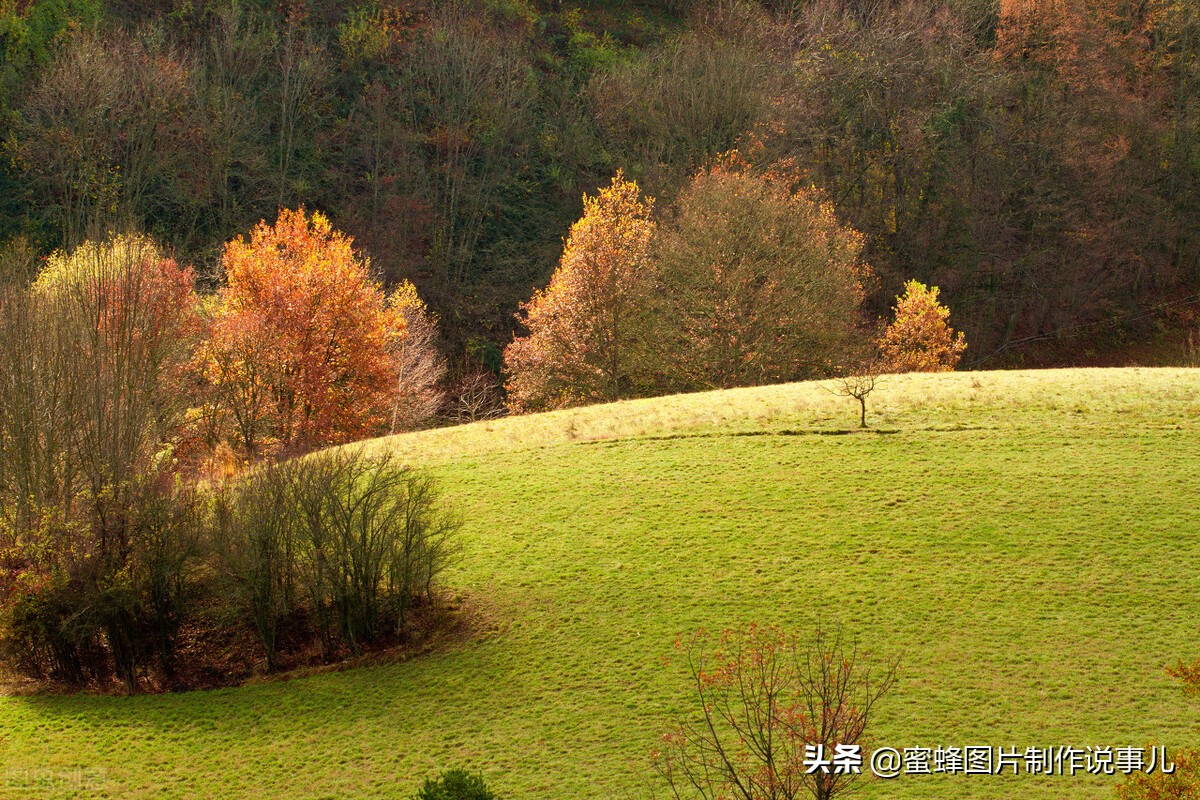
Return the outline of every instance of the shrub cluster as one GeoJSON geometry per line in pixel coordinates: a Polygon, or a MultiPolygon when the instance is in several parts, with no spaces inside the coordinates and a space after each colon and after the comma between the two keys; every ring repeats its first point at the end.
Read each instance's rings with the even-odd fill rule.
{"type": "Polygon", "coordinates": [[[317,645],[324,660],[407,636],[415,608],[433,603],[437,579],[456,553],[457,516],[444,508],[432,478],[395,462],[390,455],[371,456],[359,450],[339,450],[260,467],[213,490],[202,491],[177,484],[139,496],[129,509],[128,536],[121,559],[110,552],[79,552],[90,543],[81,524],[50,520],[32,537],[14,537],[10,526],[0,570],[0,641],[5,659],[24,675],[74,684],[105,683],[116,676],[132,691],[146,684],[173,686],[177,670],[192,670],[177,646],[182,625],[214,619],[226,634],[254,633],[270,671],[277,668],[284,639],[294,651],[317,645]]]}
{"type": "Polygon", "coordinates": [[[215,513],[216,549],[226,594],[255,629],[270,666],[274,667],[280,626],[303,617],[328,656],[345,647],[353,651],[404,630],[414,603],[432,600],[434,580],[454,555],[454,535],[460,526],[458,518],[440,508],[436,486],[428,476],[397,464],[388,453],[371,458],[359,450],[344,449],[265,466],[218,494],[215,513]]]}
{"type": "Polygon", "coordinates": [[[460,768],[443,771],[436,779],[426,779],[422,787],[413,800],[495,800],[496,796],[488,787],[481,776],[472,774],[460,768]]]}
{"type": "Polygon", "coordinates": [[[183,416],[176,388],[197,326],[192,276],[142,239],[120,239],[101,245],[86,245],[69,257],[52,258],[30,289],[8,289],[0,300],[0,544],[5,575],[1,580],[7,649],[26,671],[77,682],[115,674],[132,687],[138,670],[153,662],[166,677],[173,673],[173,650],[186,588],[177,575],[197,536],[194,494],[174,481],[171,435],[183,416]]]}

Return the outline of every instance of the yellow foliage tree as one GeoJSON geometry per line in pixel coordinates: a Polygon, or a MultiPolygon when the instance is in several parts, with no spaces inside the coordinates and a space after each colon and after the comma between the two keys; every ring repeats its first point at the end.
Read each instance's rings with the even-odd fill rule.
{"type": "Polygon", "coordinates": [[[959,361],[967,346],[963,332],[956,333],[948,324],[949,309],[938,302],[939,289],[935,286],[929,288],[914,279],[905,283],[905,293],[898,297],[894,309],[894,319],[882,336],[879,343],[885,369],[896,372],[931,372],[952,371],[959,361]]]}
{"type": "Polygon", "coordinates": [[[654,198],[642,198],[635,182],[625,180],[619,171],[609,186],[602,188],[596,197],[585,196],[583,216],[571,227],[560,263],[547,288],[523,305],[521,320],[530,335],[516,338],[504,351],[509,378],[506,385],[510,410],[516,413],[563,407],[580,403],[620,399],[628,383],[629,355],[634,349],[637,297],[647,284],[646,261],[654,226],[651,216],[654,198]]]}

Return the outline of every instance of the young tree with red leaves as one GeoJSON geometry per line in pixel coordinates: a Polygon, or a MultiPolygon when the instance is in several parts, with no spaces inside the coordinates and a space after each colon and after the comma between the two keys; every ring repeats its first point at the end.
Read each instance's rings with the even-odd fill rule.
{"type": "Polygon", "coordinates": [[[620,172],[594,197],[584,197],[584,214],[570,229],[560,263],[547,288],[536,293],[530,302],[524,305],[522,321],[530,335],[514,339],[504,352],[509,376],[507,384],[509,409],[517,413],[563,407],[588,402],[619,400],[626,392],[629,381],[630,355],[635,349],[638,297],[647,287],[646,261],[654,224],[651,218],[653,198],[643,199],[635,182],[626,181],[620,172]]]}
{"type": "MultiPolygon", "coordinates": [[[[1194,747],[1173,752],[1170,759],[1175,768],[1159,769],[1152,773],[1139,771],[1128,775],[1116,789],[1116,797],[1120,800],[1193,800],[1200,797],[1200,750],[1194,747]]],[[[1167,669],[1168,674],[1181,680],[1185,696],[1192,698],[1200,696],[1200,660],[1190,663],[1179,660],[1176,665],[1167,669]]]]}
{"type": "Polygon", "coordinates": [[[663,747],[652,754],[654,765],[676,798],[735,798],[739,800],[790,800],[807,793],[820,800],[841,796],[855,784],[867,762],[865,735],[876,704],[894,685],[897,664],[893,661],[876,670],[863,661],[855,643],[847,641],[839,628],[831,632],[820,628],[810,642],[774,626],[751,625],[745,630],[725,631],[718,636],[702,630],[677,648],[684,649],[696,707],[691,717],[663,735],[663,747]],[[853,769],[853,752],[859,753],[858,770],[853,769]]]}
{"type": "Polygon", "coordinates": [[[948,324],[949,309],[938,302],[939,287],[927,287],[918,281],[910,280],[905,285],[905,294],[897,298],[894,310],[894,319],[884,332],[878,343],[887,369],[896,372],[922,371],[927,372],[953,371],[967,346],[963,333],[954,331],[948,324]]]}
{"type": "Polygon", "coordinates": [[[391,349],[396,339],[404,335],[404,315],[390,312],[383,291],[370,275],[368,262],[355,253],[350,238],[333,229],[328,219],[318,211],[309,216],[302,210],[282,210],[275,225],[259,224],[247,239],[240,236],[226,246],[222,260],[228,283],[220,290],[209,337],[201,351],[201,366],[220,400],[236,420],[240,442],[252,454],[270,439],[283,448],[302,449],[322,444],[350,441],[382,429],[391,415],[398,368],[391,349]]]}

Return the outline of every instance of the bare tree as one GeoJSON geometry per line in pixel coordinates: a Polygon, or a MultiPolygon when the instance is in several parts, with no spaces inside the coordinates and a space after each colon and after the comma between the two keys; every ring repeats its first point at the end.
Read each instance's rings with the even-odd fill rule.
{"type": "Polygon", "coordinates": [[[812,639],[806,641],[777,627],[752,625],[748,629],[713,635],[703,630],[678,647],[685,649],[688,673],[694,689],[695,714],[663,736],[664,748],[653,754],[655,768],[666,781],[674,798],[758,800],[788,800],[803,796],[829,800],[850,791],[861,776],[867,729],[876,705],[895,683],[896,660],[875,668],[862,658],[856,642],[847,638],[840,628],[818,628],[812,639]]]}
{"type": "Polygon", "coordinates": [[[53,300],[39,295],[31,295],[22,286],[5,286],[0,294],[0,495],[5,518],[0,527],[12,541],[0,543],[0,547],[33,545],[31,537],[55,527],[46,523],[70,518],[79,482],[79,461],[72,434],[72,411],[80,388],[72,378],[72,367],[77,359],[61,315],[52,312],[53,300]]]}
{"type": "Polygon", "coordinates": [[[314,120],[314,109],[324,76],[324,65],[321,48],[313,42],[304,24],[304,13],[298,4],[288,8],[276,52],[276,63],[278,70],[278,95],[279,111],[275,149],[275,168],[277,184],[277,207],[284,208],[290,198],[290,182],[294,179],[294,162],[302,140],[307,135],[314,120]]]}
{"type": "Polygon", "coordinates": [[[33,280],[40,262],[37,251],[27,237],[19,236],[0,246],[0,286],[11,284],[22,286],[27,284],[33,280]]]}
{"type": "Polygon", "coordinates": [[[495,375],[485,369],[470,366],[454,385],[450,411],[452,421],[459,423],[467,423],[498,418],[504,416],[506,412],[500,381],[495,375]]]}
{"type": "MultiPolygon", "coordinates": [[[[210,224],[223,237],[229,235],[239,223],[253,221],[239,217],[246,213],[266,209],[278,199],[277,187],[270,185],[274,177],[268,165],[267,141],[274,111],[268,95],[273,90],[270,57],[276,46],[275,31],[263,16],[241,4],[233,3],[215,12],[211,33],[197,68],[198,100],[196,105],[198,121],[206,139],[211,206],[214,216],[210,224]]],[[[281,70],[277,80],[285,80],[281,70]]]]}
{"type": "Polygon", "coordinates": [[[446,402],[447,396],[441,384],[447,373],[447,362],[439,347],[438,319],[418,296],[412,284],[406,281],[389,297],[389,308],[402,318],[404,332],[392,344],[392,356],[396,365],[396,389],[393,405],[391,433],[420,427],[436,416],[446,402]]]}
{"type": "Polygon", "coordinates": [[[866,399],[880,383],[878,374],[873,368],[837,379],[837,384],[833,391],[836,395],[853,398],[860,403],[860,428],[868,427],[866,421],[866,399]]]}
{"type": "Polygon", "coordinates": [[[408,81],[409,116],[416,129],[426,132],[425,146],[430,156],[420,191],[437,215],[439,225],[433,238],[431,257],[439,279],[446,287],[458,287],[464,280],[487,221],[497,209],[497,192],[519,163],[513,155],[526,145],[535,93],[529,64],[522,53],[520,38],[496,34],[467,3],[446,2],[434,13],[421,45],[411,48],[408,81]]]}

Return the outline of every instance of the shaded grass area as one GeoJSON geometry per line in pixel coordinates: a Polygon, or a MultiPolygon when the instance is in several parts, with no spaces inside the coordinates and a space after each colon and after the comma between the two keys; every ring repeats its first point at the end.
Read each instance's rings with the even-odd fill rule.
{"type": "MultiPolygon", "coordinates": [[[[0,698],[0,797],[407,797],[426,775],[456,764],[484,772],[491,786],[510,798],[637,797],[657,735],[690,699],[672,647],[676,633],[761,620],[805,629],[821,617],[842,620],[872,651],[902,654],[900,683],[880,708],[877,744],[1014,746],[1163,744],[1173,748],[1195,741],[1199,713],[1162,669],[1178,657],[1200,656],[1200,516],[1195,512],[1200,462],[1200,370],[1104,370],[896,377],[875,394],[871,421],[891,434],[780,435],[851,429],[857,405],[807,384],[624,403],[379,440],[435,470],[468,517],[465,561],[448,582],[502,623],[498,632],[420,660],[276,683],[176,696],[0,698]]],[[[1114,778],[954,777],[870,783],[862,795],[875,798],[1110,797],[1114,778]]]]}

